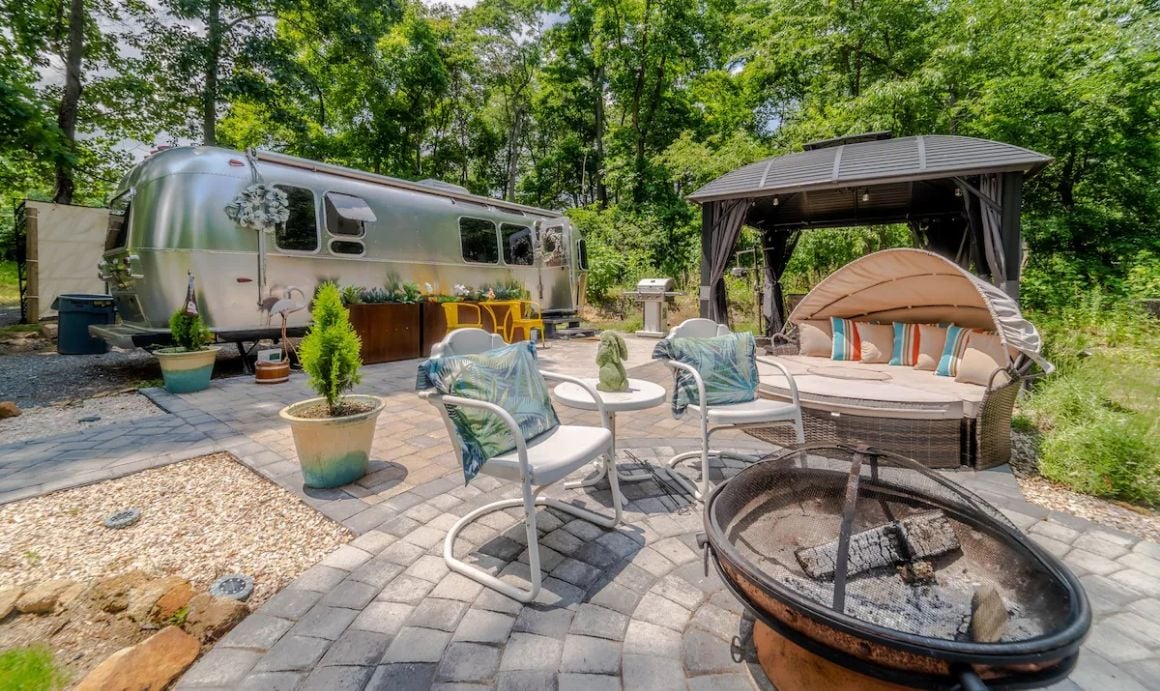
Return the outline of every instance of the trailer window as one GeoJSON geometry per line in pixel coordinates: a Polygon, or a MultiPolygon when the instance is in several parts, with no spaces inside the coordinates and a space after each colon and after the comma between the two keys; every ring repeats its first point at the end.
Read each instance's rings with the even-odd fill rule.
{"type": "Polygon", "coordinates": [[[504,262],[510,265],[534,265],[534,251],[531,228],[524,226],[505,223],[500,226],[503,242],[504,262]]]}
{"type": "Polygon", "coordinates": [[[335,240],[331,240],[329,244],[329,249],[332,254],[347,255],[353,255],[360,256],[364,254],[365,248],[362,242],[357,241],[335,240]]]}
{"type": "Polygon", "coordinates": [[[588,258],[586,244],[585,240],[581,238],[577,240],[577,266],[580,271],[588,271],[588,258]]]}
{"type": "Polygon", "coordinates": [[[112,202],[109,213],[109,220],[106,233],[105,250],[111,250],[126,247],[127,241],[128,223],[130,204],[128,195],[122,195],[112,202]]]}
{"type": "Polygon", "coordinates": [[[365,223],[377,221],[374,213],[363,199],[356,196],[331,192],[325,194],[325,214],[327,230],[332,235],[361,237],[365,235],[365,223]]]}
{"type": "Polygon", "coordinates": [[[486,220],[470,218],[461,218],[459,222],[462,253],[463,259],[468,262],[494,264],[499,262],[499,248],[495,223],[486,220]]]}
{"type": "Polygon", "coordinates": [[[314,195],[312,190],[284,185],[274,185],[286,194],[289,210],[289,219],[275,230],[275,240],[278,248],[284,250],[313,252],[318,249],[318,226],[314,195]]]}

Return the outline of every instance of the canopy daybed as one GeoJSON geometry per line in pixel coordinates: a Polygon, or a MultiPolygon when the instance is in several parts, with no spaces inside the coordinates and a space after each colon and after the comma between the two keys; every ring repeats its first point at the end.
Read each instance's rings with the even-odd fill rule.
{"type": "MultiPolygon", "coordinates": [[[[1052,368],[1041,356],[1041,342],[1037,329],[1023,318],[1013,298],[940,255],[917,249],[890,249],[858,258],[819,283],[790,313],[786,331],[769,350],[786,364],[796,381],[803,411],[806,437],[809,442],[864,443],[906,455],[933,467],[971,466],[982,469],[1007,462],[1010,455],[1010,425],[1015,397],[1034,363],[1047,372],[1052,368]],[[996,334],[1007,360],[994,370],[984,386],[903,365],[842,361],[800,354],[795,336],[799,324],[834,317],[870,323],[951,324],[996,334]]],[[[772,369],[761,372],[760,394],[768,398],[788,400],[789,388],[784,376],[772,369]]],[[[795,441],[784,429],[750,430],[752,435],[784,446],[795,441]]]]}

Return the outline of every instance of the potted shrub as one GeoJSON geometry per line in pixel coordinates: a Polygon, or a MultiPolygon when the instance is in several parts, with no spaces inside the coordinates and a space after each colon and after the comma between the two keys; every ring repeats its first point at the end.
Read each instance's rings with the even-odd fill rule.
{"type": "Polygon", "coordinates": [[[158,359],[162,372],[165,389],[171,393],[190,393],[203,390],[209,387],[216,356],[221,347],[206,345],[213,337],[198,314],[194,292],[193,279],[190,275],[186,303],[171,316],[169,324],[174,346],[155,350],[154,354],[158,359]]]}
{"type": "Polygon", "coordinates": [[[318,293],[312,310],[313,324],[299,345],[299,357],[312,389],[320,396],[282,408],[279,415],[290,424],[305,483],[308,487],[329,488],[350,483],[363,476],[367,469],[376,421],[385,403],[377,396],[347,394],[360,379],[359,339],[350,322],[348,311],[343,305],[338,286],[327,284],[318,293]]]}
{"type": "Polygon", "coordinates": [[[362,360],[366,365],[421,357],[421,295],[417,284],[392,281],[383,288],[360,289],[355,297],[348,295],[350,289],[343,289],[350,312],[350,319],[360,339],[362,360]]]}

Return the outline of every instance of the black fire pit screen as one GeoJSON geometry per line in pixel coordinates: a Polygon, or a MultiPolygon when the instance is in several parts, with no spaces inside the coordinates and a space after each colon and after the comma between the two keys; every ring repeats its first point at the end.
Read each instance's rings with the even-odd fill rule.
{"type": "Polygon", "coordinates": [[[705,503],[705,522],[709,545],[724,580],[755,615],[784,635],[835,662],[885,680],[921,687],[969,685],[965,678],[1009,688],[1048,683],[1069,673],[1090,623],[1089,603],[1076,579],[1057,560],[1024,537],[995,507],[911,459],[873,449],[817,445],[772,455],[719,486],[705,503]]]}

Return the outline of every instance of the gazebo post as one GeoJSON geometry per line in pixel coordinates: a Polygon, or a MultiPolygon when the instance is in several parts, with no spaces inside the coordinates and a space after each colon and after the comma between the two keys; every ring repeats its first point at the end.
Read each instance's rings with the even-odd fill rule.
{"type": "MultiPolygon", "coordinates": [[[[1022,256],[1021,227],[1021,200],[1024,174],[1020,171],[1001,174],[1001,234],[1003,246],[1005,276],[1001,278],[1001,288],[1018,303],[1022,256]]],[[[995,283],[1000,277],[995,277],[995,283]]]]}
{"type": "Polygon", "coordinates": [[[709,304],[711,275],[711,258],[713,254],[715,240],[713,231],[714,225],[713,220],[718,202],[709,201],[702,203],[701,246],[701,261],[698,297],[699,303],[699,316],[703,318],[710,318],[710,308],[709,304]]]}

